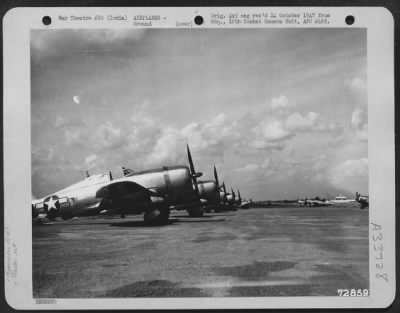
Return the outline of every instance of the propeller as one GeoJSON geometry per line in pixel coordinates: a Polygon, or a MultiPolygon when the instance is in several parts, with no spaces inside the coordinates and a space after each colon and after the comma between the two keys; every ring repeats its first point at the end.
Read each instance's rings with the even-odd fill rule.
{"type": "Polygon", "coordinates": [[[239,189],[238,192],[238,200],[241,201],[241,197],[239,189]]]}
{"type": "Polygon", "coordinates": [[[214,167],[214,176],[217,187],[220,188],[218,176],[215,164],[214,167]]]}
{"type": "Polygon", "coordinates": [[[235,196],[236,198],[235,193],[235,191],[234,193],[233,188],[231,188],[232,195],[233,197],[233,201],[235,201],[235,196]]]}
{"type": "Polygon", "coordinates": [[[190,168],[190,176],[192,177],[192,181],[196,192],[199,196],[199,190],[197,180],[197,178],[202,176],[202,173],[200,172],[196,172],[194,166],[192,158],[189,147],[189,145],[187,145],[187,149],[188,157],[190,168]]]}
{"type": "Polygon", "coordinates": [[[225,194],[227,194],[225,183],[223,181],[222,187],[225,194]]]}

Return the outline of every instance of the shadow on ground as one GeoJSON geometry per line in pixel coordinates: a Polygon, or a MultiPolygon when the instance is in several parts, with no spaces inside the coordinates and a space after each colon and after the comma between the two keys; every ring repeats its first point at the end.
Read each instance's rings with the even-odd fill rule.
{"type": "Polygon", "coordinates": [[[259,297],[290,296],[310,296],[312,292],[312,285],[302,284],[304,285],[294,285],[272,286],[254,286],[238,287],[234,287],[229,290],[229,296],[238,297],[259,297]]]}
{"type": "Polygon", "coordinates": [[[150,281],[142,281],[122,286],[118,288],[112,290],[103,295],[105,297],[115,297],[113,298],[122,297],[203,297],[207,296],[200,288],[196,288],[188,287],[190,288],[180,287],[180,284],[172,282],[165,280],[154,280],[150,281]]]}
{"type": "Polygon", "coordinates": [[[253,264],[236,266],[226,267],[217,267],[213,269],[219,274],[217,275],[230,276],[243,280],[259,281],[263,281],[269,278],[270,273],[275,272],[286,270],[292,268],[297,264],[296,262],[280,261],[276,261],[274,262],[254,262],[253,264]]]}

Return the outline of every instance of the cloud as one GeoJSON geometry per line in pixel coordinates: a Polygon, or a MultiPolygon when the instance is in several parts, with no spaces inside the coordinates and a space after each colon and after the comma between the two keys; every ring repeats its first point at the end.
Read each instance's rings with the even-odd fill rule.
{"type": "Polygon", "coordinates": [[[359,77],[355,77],[355,78],[345,80],[345,86],[354,91],[364,90],[367,88],[367,84],[365,80],[359,77]]]}
{"type": "Polygon", "coordinates": [[[207,123],[190,123],[180,128],[172,126],[168,126],[157,123],[153,131],[158,133],[158,136],[154,138],[151,148],[150,154],[146,159],[145,164],[149,166],[152,165],[170,164],[180,162],[187,162],[183,157],[182,150],[185,145],[189,144],[191,150],[195,152],[198,159],[209,160],[209,161],[218,162],[218,158],[222,158],[225,150],[235,142],[239,143],[241,137],[236,130],[233,122],[227,120],[224,114],[219,114],[207,123]]]}
{"type": "Polygon", "coordinates": [[[145,161],[145,166],[149,167],[154,166],[158,166],[177,163],[186,163],[186,160],[184,160],[182,151],[186,144],[186,140],[178,130],[170,127],[169,127],[162,130],[161,136],[157,140],[153,149],[148,156],[145,161]]]}
{"type": "Polygon", "coordinates": [[[277,113],[280,114],[284,114],[291,110],[296,106],[295,103],[289,101],[287,97],[283,95],[279,95],[281,96],[273,97],[270,102],[270,107],[272,111],[277,113]]]}
{"type": "Polygon", "coordinates": [[[92,169],[97,166],[96,162],[98,159],[97,155],[96,154],[93,154],[89,155],[89,156],[85,158],[85,163],[86,167],[88,170],[92,169]]]}
{"type": "Polygon", "coordinates": [[[79,145],[83,144],[85,140],[84,139],[85,135],[81,128],[74,127],[69,127],[65,129],[64,133],[65,141],[67,145],[73,144],[77,144],[79,145]]]}
{"type": "Polygon", "coordinates": [[[99,149],[114,149],[120,146],[125,143],[125,139],[121,136],[121,129],[115,126],[111,122],[107,122],[104,124],[99,125],[94,131],[93,134],[92,143],[99,149]]]}
{"type": "Polygon", "coordinates": [[[357,109],[352,112],[351,121],[351,125],[353,129],[355,132],[356,138],[361,141],[367,141],[368,139],[368,127],[367,114],[365,110],[359,109],[357,109]]]}
{"type": "Polygon", "coordinates": [[[255,171],[259,169],[259,165],[252,163],[248,164],[243,167],[239,168],[237,168],[236,171],[241,172],[251,172],[255,171]]]}
{"type": "Polygon", "coordinates": [[[53,148],[43,147],[36,147],[32,149],[32,163],[34,166],[40,164],[46,164],[50,162],[54,159],[55,156],[55,152],[53,148]]]}
{"type": "Polygon", "coordinates": [[[343,162],[337,166],[332,169],[329,173],[332,184],[339,187],[348,186],[349,182],[350,181],[355,178],[359,180],[360,178],[364,180],[368,178],[368,158],[362,158],[360,159],[350,159],[343,162]]]}
{"type": "Polygon", "coordinates": [[[252,129],[256,136],[254,141],[260,143],[264,142],[266,144],[269,142],[277,142],[281,141],[286,140],[294,136],[294,133],[287,129],[282,121],[278,120],[272,120],[269,118],[261,121],[257,126],[252,129]]]}
{"type": "Polygon", "coordinates": [[[288,117],[285,123],[286,127],[291,130],[294,131],[304,131],[319,130],[323,128],[322,122],[320,116],[320,114],[314,112],[310,112],[303,116],[299,113],[295,112],[288,117]]]}

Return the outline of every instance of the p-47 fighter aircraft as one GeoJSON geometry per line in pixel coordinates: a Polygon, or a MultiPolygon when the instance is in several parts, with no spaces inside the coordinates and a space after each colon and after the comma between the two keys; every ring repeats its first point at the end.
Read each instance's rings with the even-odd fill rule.
{"type": "Polygon", "coordinates": [[[217,211],[220,209],[221,203],[220,187],[219,182],[217,171],[215,165],[214,167],[214,179],[216,180],[199,181],[198,183],[199,187],[199,191],[201,199],[205,199],[207,201],[203,207],[203,209],[207,212],[211,212],[211,210],[217,211]]]}
{"type": "Polygon", "coordinates": [[[240,207],[242,209],[249,209],[250,207],[250,202],[245,200],[241,198],[240,192],[238,189],[238,198],[237,203],[238,207],[240,207]]]}
{"type": "Polygon", "coordinates": [[[144,221],[148,224],[167,223],[171,209],[182,207],[186,209],[196,208],[201,205],[199,188],[197,180],[202,174],[195,171],[189,148],[187,149],[190,167],[184,166],[173,166],[137,172],[125,169],[123,178],[113,179],[111,173],[100,174],[89,176],[84,180],[40,199],[32,201],[33,218],[42,213],[50,219],[60,216],[66,219],[76,216],[86,216],[110,213],[122,214],[133,213],[144,213],[144,221]]]}

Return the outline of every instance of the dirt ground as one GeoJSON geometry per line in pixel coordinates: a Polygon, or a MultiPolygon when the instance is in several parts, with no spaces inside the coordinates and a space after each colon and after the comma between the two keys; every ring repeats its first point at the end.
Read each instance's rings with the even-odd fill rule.
{"type": "Polygon", "coordinates": [[[129,216],[125,218],[89,218],[33,226],[33,293],[36,298],[151,297],[208,297],[253,296],[338,296],[337,289],[369,289],[368,250],[368,210],[361,210],[356,207],[344,207],[336,206],[316,208],[297,207],[261,208],[207,214],[200,218],[190,218],[183,212],[172,212],[169,225],[147,228],[142,221],[142,216],[129,216]]]}

